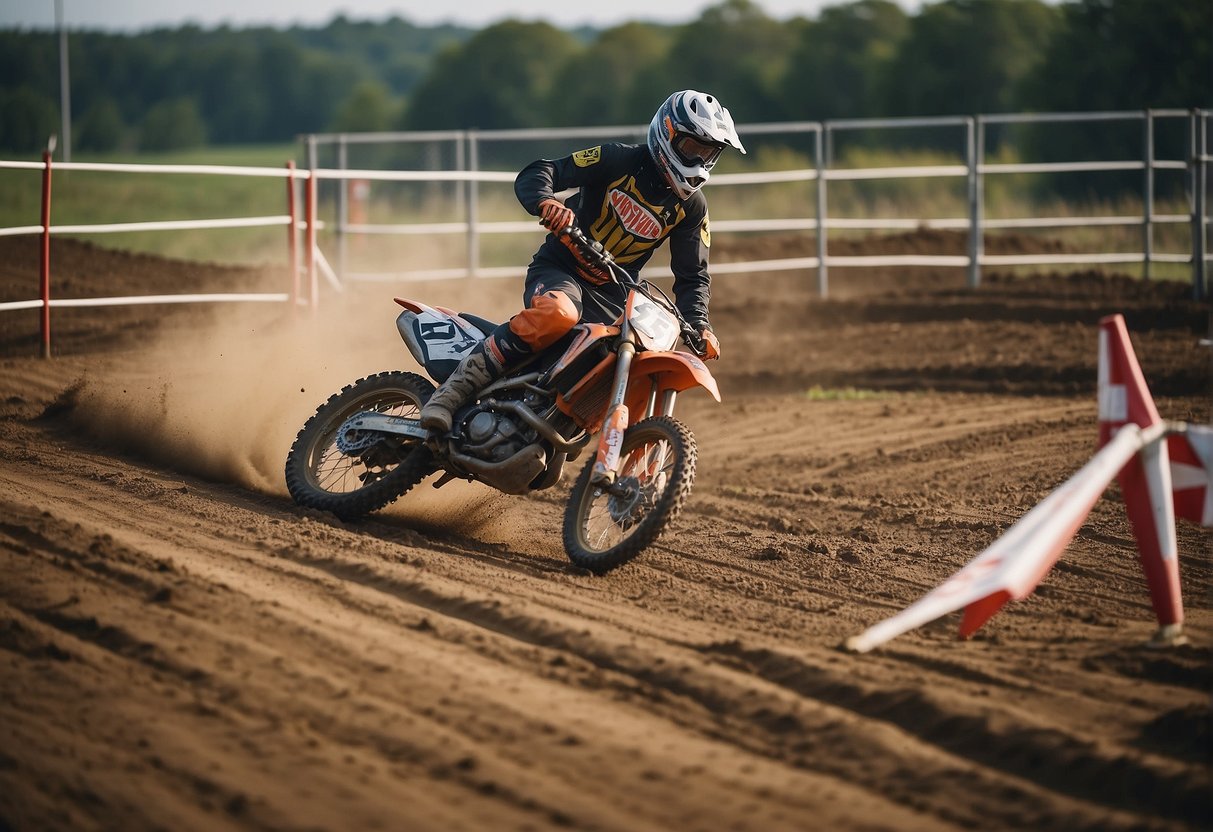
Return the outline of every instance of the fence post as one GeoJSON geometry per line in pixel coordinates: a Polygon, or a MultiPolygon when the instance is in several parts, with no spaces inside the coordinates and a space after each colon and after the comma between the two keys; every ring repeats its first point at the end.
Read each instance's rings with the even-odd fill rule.
{"type": "Polygon", "coordinates": [[[828,293],[827,242],[827,188],[824,138],[829,135],[828,123],[824,123],[817,132],[815,148],[815,162],[817,177],[816,187],[817,255],[819,260],[817,282],[818,297],[826,298],[828,293]]]}
{"type": "Polygon", "coordinates": [[[1154,166],[1154,124],[1152,111],[1147,108],[1144,114],[1143,154],[1144,158],[1143,207],[1143,279],[1147,280],[1151,279],[1151,268],[1153,241],[1152,228],[1153,222],[1154,166]]]}
{"type": "Polygon", "coordinates": [[[288,174],[286,178],[287,196],[287,205],[289,221],[288,232],[288,260],[290,272],[290,283],[288,289],[292,314],[297,311],[299,291],[298,241],[295,173],[296,167],[294,160],[289,160],[286,165],[288,174]]]}
{"type": "MultiPolygon", "coordinates": [[[[455,169],[461,172],[465,170],[465,148],[466,134],[460,130],[454,141],[455,163],[455,169]]],[[[462,215],[464,212],[464,205],[466,197],[466,187],[458,183],[455,183],[456,215],[462,215]]]]}
{"type": "Polygon", "coordinates": [[[51,172],[52,164],[50,151],[43,151],[43,164],[41,217],[42,227],[40,257],[41,323],[40,329],[43,360],[51,358],[50,323],[50,223],[51,201],[51,172]]]}
{"type": "Polygon", "coordinates": [[[969,266],[967,283],[970,288],[978,288],[981,280],[981,268],[980,263],[984,250],[981,222],[983,194],[982,181],[980,168],[984,154],[984,127],[982,116],[978,116],[967,119],[966,130],[966,152],[968,168],[969,234],[968,246],[969,266]]]}
{"type": "MultiPolygon", "coordinates": [[[[338,181],[337,223],[336,232],[337,238],[338,274],[343,283],[345,278],[347,261],[347,249],[346,226],[348,222],[349,210],[348,203],[350,180],[343,178],[338,181]]],[[[348,166],[348,147],[345,133],[338,135],[337,160],[337,167],[344,173],[348,166]]]]}
{"type": "MultiPolygon", "coordinates": [[[[478,218],[478,182],[473,179],[469,179],[467,189],[468,196],[467,207],[467,222],[468,226],[467,243],[468,277],[476,276],[479,264],[479,241],[477,228],[478,218]]],[[[468,163],[469,173],[478,173],[479,163],[478,142],[477,131],[471,130],[467,131],[468,163]]]]}
{"type": "Polygon", "coordinates": [[[317,201],[317,180],[313,169],[305,187],[305,270],[308,280],[309,303],[312,314],[316,314],[318,298],[318,285],[316,263],[317,227],[316,229],[317,201]]]}
{"type": "Polygon", "coordinates": [[[305,186],[305,202],[304,206],[305,216],[305,270],[308,280],[309,301],[311,314],[315,315],[317,310],[318,291],[315,252],[317,241],[316,221],[318,192],[317,181],[317,141],[315,135],[309,135],[307,139],[309,166],[309,176],[305,186]]]}
{"type": "Polygon", "coordinates": [[[1198,300],[1204,298],[1205,258],[1205,207],[1204,203],[1205,185],[1203,126],[1204,120],[1199,109],[1190,110],[1188,143],[1191,225],[1192,269],[1193,295],[1198,300]]]}
{"type": "Polygon", "coordinates": [[[1196,191],[1201,207],[1197,212],[1200,232],[1197,236],[1198,241],[1197,250],[1198,255],[1197,270],[1198,279],[1194,291],[1198,301],[1205,300],[1208,294],[1208,213],[1209,209],[1208,196],[1209,149],[1208,144],[1208,113],[1201,113],[1196,116],[1200,124],[1200,144],[1201,154],[1196,169],[1200,184],[1196,191]]]}

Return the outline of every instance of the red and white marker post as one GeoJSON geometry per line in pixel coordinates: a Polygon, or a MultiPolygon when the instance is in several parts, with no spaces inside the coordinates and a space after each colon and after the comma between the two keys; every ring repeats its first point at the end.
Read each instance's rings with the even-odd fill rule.
{"type": "Polygon", "coordinates": [[[1111,480],[1118,479],[1160,627],[1150,644],[1167,647],[1185,642],[1175,526],[1176,515],[1213,527],[1213,427],[1166,423],[1159,416],[1135,355],[1122,316],[1114,315],[1100,321],[1098,395],[1100,449],[1087,464],[1040,503],[970,563],[912,606],[844,642],[846,649],[864,653],[911,629],[963,608],[960,637],[969,637],[1011,599],[1022,599],[1032,592],[1068,545],[1111,480]]]}

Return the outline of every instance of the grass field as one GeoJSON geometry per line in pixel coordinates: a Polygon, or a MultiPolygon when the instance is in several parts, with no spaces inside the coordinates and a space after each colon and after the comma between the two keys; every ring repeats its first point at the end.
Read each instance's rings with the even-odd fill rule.
{"type": "MultiPolygon", "coordinates": [[[[54,173],[52,188],[52,225],[66,225],[282,215],[286,213],[286,189],[282,179],[235,176],[61,171],[54,173]]],[[[152,252],[180,258],[229,262],[255,262],[285,258],[286,228],[154,232],[78,235],[109,247],[152,252]]],[[[294,145],[220,147],[160,154],[77,155],[72,161],[90,162],[157,164],[198,164],[281,167],[297,152],[294,145]]],[[[41,198],[41,172],[0,170],[0,226],[34,225],[39,223],[41,198]]]]}

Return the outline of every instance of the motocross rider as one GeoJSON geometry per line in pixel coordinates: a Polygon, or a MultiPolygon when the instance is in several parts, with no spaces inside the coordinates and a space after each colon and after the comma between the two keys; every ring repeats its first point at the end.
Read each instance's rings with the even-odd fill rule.
{"type": "Polygon", "coordinates": [[[556,233],[575,224],[592,240],[601,243],[619,265],[635,276],[668,236],[676,306],[703,341],[702,358],[718,359],[721,347],[708,319],[709,288],[708,257],[710,238],[707,204],[701,190],[726,145],[745,153],[730,114],[714,96],[689,89],[673,93],[659,108],[648,127],[647,145],[611,143],[589,148],[555,160],[538,160],[525,167],[515,180],[515,192],[522,206],[551,231],[529,265],[523,296],[526,307],[482,341],[432,395],[420,413],[421,424],[433,433],[444,434],[451,430],[454,412],[482,389],[533,354],[556,343],[581,321],[611,324],[623,314],[627,292],[556,233]],[[554,195],[569,188],[581,189],[564,204],[554,195]]]}

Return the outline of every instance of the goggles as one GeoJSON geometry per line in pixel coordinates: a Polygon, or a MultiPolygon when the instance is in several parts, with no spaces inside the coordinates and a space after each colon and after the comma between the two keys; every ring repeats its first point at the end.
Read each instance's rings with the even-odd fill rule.
{"type": "Polygon", "coordinates": [[[703,165],[709,167],[713,165],[723,150],[723,144],[707,142],[689,134],[679,133],[671,140],[671,145],[681,162],[686,165],[703,165]]]}

